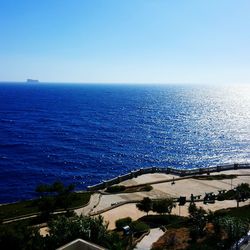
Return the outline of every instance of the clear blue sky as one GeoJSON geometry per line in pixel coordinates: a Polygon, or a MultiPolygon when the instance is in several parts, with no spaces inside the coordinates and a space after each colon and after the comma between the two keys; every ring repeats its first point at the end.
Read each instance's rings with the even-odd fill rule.
{"type": "Polygon", "coordinates": [[[244,0],[81,0],[0,0],[0,80],[16,81],[34,78],[42,81],[71,82],[120,82],[141,83],[145,82],[160,83],[250,83],[250,0],[244,0]]]}

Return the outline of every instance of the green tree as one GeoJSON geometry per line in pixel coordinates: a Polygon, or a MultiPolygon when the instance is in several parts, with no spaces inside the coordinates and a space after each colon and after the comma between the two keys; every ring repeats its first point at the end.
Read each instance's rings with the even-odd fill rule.
{"type": "Polygon", "coordinates": [[[197,208],[196,204],[193,201],[191,204],[190,202],[189,208],[188,208],[190,220],[192,224],[192,227],[190,231],[190,236],[195,242],[196,240],[196,239],[204,234],[204,230],[206,223],[207,219],[206,216],[207,214],[205,210],[201,207],[197,208]]]}
{"type": "Polygon", "coordinates": [[[148,197],[144,197],[143,200],[136,204],[136,206],[139,210],[147,213],[148,216],[148,213],[151,209],[152,211],[152,200],[148,197]]]}
{"type": "Polygon", "coordinates": [[[56,207],[56,202],[54,198],[55,197],[44,196],[40,198],[38,202],[38,207],[41,213],[41,217],[45,220],[47,220],[49,218],[50,214],[54,212],[56,207]]]}
{"type": "Polygon", "coordinates": [[[38,229],[35,227],[31,227],[29,224],[25,223],[16,222],[10,225],[5,225],[7,224],[0,225],[0,249],[23,250],[53,250],[75,239],[80,238],[97,244],[111,250],[124,249],[121,247],[123,243],[118,235],[108,231],[107,226],[104,222],[101,216],[93,218],[86,216],[79,216],[70,217],[60,216],[48,222],[49,231],[50,235],[43,237],[38,233],[38,229]]]}
{"type": "Polygon", "coordinates": [[[40,195],[38,196],[43,196],[48,193],[50,192],[50,186],[46,184],[39,184],[36,188],[36,190],[35,191],[40,195]]]}
{"type": "Polygon", "coordinates": [[[242,183],[236,187],[236,195],[237,207],[239,207],[239,203],[240,201],[244,201],[248,199],[250,196],[250,188],[248,183],[242,183]]]}
{"type": "Polygon", "coordinates": [[[6,224],[0,225],[0,249],[22,250],[39,250],[43,248],[43,239],[39,234],[37,229],[36,228],[28,227],[28,224],[24,222],[20,222],[16,223],[6,224]]]}
{"type": "Polygon", "coordinates": [[[48,219],[48,218],[53,211],[57,208],[63,208],[68,211],[68,209],[71,205],[74,198],[74,194],[73,191],[75,187],[73,184],[72,184],[68,186],[64,186],[62,182],[56,181],[58,182],[54,182],[52,185],[42,184],[37,186],[36,191],[39,195],[40,199],[38,201],[38,206],[43,216],[48,219]]]}
{"type": "Polygon", "coordinates": [[[243,183],[239,184],[236,188],[236,191],[244,193],[250,194],[250,187],[248,183],[243,183]]]}
{"type": "Polygon", "coordinates": [[[81,238],[88,241],[101,245],[105,247],[113,242],[109,242],[110,237],[109,233],[107,229],[107,224],[104,223],[103,217],[99,216],[94,218],[86,216],[82,216],[78,217],[79,216],[68,218],[64,216],[60,216],[60,217],[49,222],[50,234],[48,237],[50,245],[56,248],[77,238],[81,238]]]}
{"type": "Polygon", "coordinates": [[[195,203],[193,202],[191,202],[188,208],[188,210],[190,218],[192,218],[195,213],[196,213],[197,209],[197,207],[195,203]]]}
{"type": "Polygon", "coordinates": [[[175,204],[172,198],[167,198],[165,199],[153,201],[152,206],[152,210],[157,213],[161,214],[165,214],[166,213],[171,214],[172,208],[175,207],[175,204]]]}

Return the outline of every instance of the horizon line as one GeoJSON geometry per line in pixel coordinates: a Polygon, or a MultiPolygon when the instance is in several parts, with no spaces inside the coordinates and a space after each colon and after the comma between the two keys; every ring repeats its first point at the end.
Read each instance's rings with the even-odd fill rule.
{"type": "Polygon", "coordinates": [[[0,83],[18,83],[37,84],[87,84],[92,84],[99,85],[97,84],[103,85],[101,84],[120,85],[166,85],[213,85],[217,84],[222,85],[234,85],[238,84],[241,85],[250,84],[249,82],[229,83],[224,83],[226,82],[221,83],[209,82],[113,82],[115,81],[107,82],[89,82],[63,81],[42,81],[38,80],[38,82],[33,82],[35,83],[25,81],[7,80],[8,81],[2,80],[0,80],[0,83]]]}

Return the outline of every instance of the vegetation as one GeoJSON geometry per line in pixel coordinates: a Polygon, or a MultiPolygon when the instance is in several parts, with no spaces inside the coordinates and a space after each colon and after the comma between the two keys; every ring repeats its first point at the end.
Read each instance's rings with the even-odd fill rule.
{"type": "Polygon", "coordinates": [[[170,214],[172,210],[173,207],[175,207],[175,203],[173,199],[171,198],[167,198],[159,200],[154,200],[153,202],[150,198],[146,197],[143,200],[136,204],[137,208],[141,211],[143,211],[147,213],[152,210],[152,211],[160,214],[164,214],[166,213],[170,214]]]}
{"type": "Polygon", "coordinates": [[[211,250],[225,250],[230,248],[233,244],[237,244],[237,242],[242,236],[246,234],[250,227],[250,204],[244,207],[220,210],[214,213],[210,211],[206,211],[202,208],[199,208],[192,202],[189,207],[189,219],[171,215],[153,215],[145,216],[139,219],[152,227],[158,227],[161,225],[165,225],[168,229],[164,235],[153,245],[153,249],[181,249],[196,250],[200,249],[211,250]]]}
{"type": "Polygon", "coordinates": [[[239,185],[234,189],[226,191],[228,192],[222,193],[217,195],[217,199],[220,201],[225,200],[232,200],[234,199],[238,201],[244,201],[248,198],[250,197],[250,188],[248,183],[243,183],[239,185]]]}
{"type": "Polygon", "coordinates": [[[29,249],[39,250],[40,248],[40,242],[39,238],[42,237],[38,234],[38,230],[36,230],[30,227],[27,227],[27,224],[22,222],[17,224],[16,223],[9,225],[0,225],[0,249],[9,249],[13,250],[22,249],[28,250],[29,249]]]}
{"type": "Polygon", "coordinates": [[[142,201],[136,204],[136,206],[139,210],[147,213],[148,216],[148,213],[151,209],[152,211],[152,206],[153,204],[151,199],[147,197],[144,197],[142,201]]]}
{"type": "Polygon", "coordinates": [[[127,218],[123,218],[116,221],[116,227],[118,231],[120,231],[124,228],[122,227],[128,226],[130,227],[132,232],[135,233],[141,233],[145,232],[149,230],[149,226],[145,223],[144,222],[139,220],[137,221],[131,221],[133,220],[129,217],[125,217],[127,218]]]}
{"type": "MultiPolygon", "coordinates": [[[[39,213],[40,209],[44,209],[41,206],[40,199],[34,199],[36,200],[23,201],[19,202],[0,206],[0,220],[6,220],[17,217],[21,216],[25,216],[30,214],[39,213]]],[[[72,209],[76,207],[83,206],[88,203],[90,198],[91,194],[90,192],[83,192],[79,193],[72,193],[72,199],[70,204],[67,209],[72,209]]],[[[61,205],[57,203],[56,207],[53,209],[56,211],[61,209],[65,209],[61,205]]],[[[54,199],[55,198],[51,197],[53,201],[54,199]]],[[[52,203],[56,204],[56,201],[52,203]]]]}
{"type": "Polygon", "coordinates": [[[152,205],[152,211],[160,214],[164,214],[166,213],[170,214],[172,210],[173,207],[175,207],[175,204],[172,198],[165,198],[167,199],[158,200],[154,201],[152,205]]]}
{"type": "Polygon", "coordinates": [[[125,186],[121,185],[115,185],[113,186],[107,187],[106,191],[110,193],[117,193],[122,192],[127,188],[125,186]]]}
{"type": "Polygon", "coordinates": [[[229,190],[224,193],[221,193],[217,195],[217,200],[219,201],[228,200],[232,200],[234,199],[236,194],[235,190],[229,190]]]}
{"type": "Polygon", "coordinates": [[[124,226],[130,225],[132,221],[133,220],[129,217],[125,217],[125,218],[118,219],[115,223],[116,227],[118,230],[122,230],[124,226]]]}
{"type": "Polygon", "coordinates": [[[239,216],[235,217],[232,215],[238,215],[242,212],[247,210],[247,208],[239,208],[229,209],[213,213],[211,212],[207,212],[201,208],[197,208],[194,204],[190,204],[189,210],[190,216],[190,235],[191,241],[189,246],[187,249],[191,250],[198,249],[228,249],[244,235],[246,234],[250,225],[249,216],[247,220],[243,220],[239,216]],[[236,214],[235,211],[239,211],[236,214]]]}
{"type": "Polygon", "coordinates": [[[136,186],[126,187],[128,186],[119,185],[115,185],[113,186],[107,187],[105,191],[111,193],[117,193],[124,192],[128,193],[137,192],[148,192],[152,190],[154,188],[150,185],[136,186]]]}
{"type": "Polygon", "coordinates": [[[242,207],[236,208],[237,207],[233,208],[219,210],[214,213],[214,216],[217,217],[229,216],[238,218],[246,221],[250,223],[250,205],[247,205],[242,207]]]}
{"type": "Polygon", "coordinates": [[[134,233],[135,237],[137,235],[139,235],[148,231],[149,230],[149,226],[145,223],[141,221],[133,221],[130,225],[131,228],[133,233],[134,233]]]}
{"type": "Polygon", "coordinates": [[[141,189],[137,191],[144,191],[148,192],[152,190],[154,188],[152,186],[147,184],[147,185],[144,186],[140,188],[141,189]]]}
{"type": "Polygon", "coordinates": [[[247,222],[235,217],[225,216],[226,217],[217,218],[214,222],[215,232],[216,230],[217,235],[221,235],[224,233],[226,234],[227,238],[225,242],[225,245],[229,246],[238,241],[241,237],[247,233],[249,228],[249,224],[247,222]]]}
{"type": "Polygon", "coordinates": [[[38,201],[38,205],[39,209],[44,217],[47,218],[55,209],[59,207],[64,209],[65,210],[69,211],[69,207],[71,206],[73,201],[75,197],[74,196],[73,189],[74,191],[74,185],[72,184],[68,186],[64,186],[63,183],[59,182],[55,182],[51,185],[44,185],[44,184],[37,186],[36,191],[39,195],[40,197],[38,201]]]}
{"type": "Polygon", "coordinates": [[[77,238],[85,239],[98,244],[102,244],[106,240],[108,236],[107,226],[103,222],[103,218],[101,217],[93,218],[84,216],[68,218],[64,216],[62,216],[56,220],[52,220],[49,224],[50,232],[50,246],[54,244],[54,249],[55,248],[71,241],[77,238]]]}
{"type": "MultiPolygon", "coordinates": [[[[121,231],[124,226],[129,225],[132,233],[129,235],[108,231],[102,217],[98,217],[92,218],[84,216],[61,215],[54,215],[50,219],[48,223],[50,230],[50,235],[45,237],[40,236],[36,227],[32,226],[34,222],[32,219],[26,221],[0,225],[0,249],[23,249],[27,250],[32,249],[54,249],[71,241],[77,238],[81,238],[100,245],[110,250],[121,249],[126,249],[130,244],[132,247],[134,238],[139,237],[151,227],[159,227],[163,226],[168,228],[167,232],[160,240],[164,243],[154,245],[154,249],[172,249],[177,248],[193,250],[198,249],[227,249],[233,244],[239,240],[242,235],[246,234],[250,227],[250,205],[244,207],[229,209],[224,209],[214,213],[205,211],[202,207],[198,208],[192,201],[189,207],[189,218],[182,217],[175,215],[171,215],[172,208],[175,206],[174,200],[170,198],[152,201],[150,198],[146,197],[136,205],[138,209],[147,213],[151,210],[159,214],[155,215],[148,215],[143,217],[136,221],[132,221],[130,217],[123,218],[116,221],[117,230],[121,231]]],[[[65,186],[57,182],[50,185],[41,185],[36,188],[40,198],[36,200],[0,206],[0,215],[16,216],[18,211],[20,215],[32,211],[47,211],[48,214],[57,209],[69,210],[73,206],[81,205],[88,202],[90,197],[90,193],[73,193],[74,186],[65,186]]],[[[249,197],[249,184],[243,183],[225,194],[234,199],[249,197]]]]}
{"type": "Polygon", "coordinates": [[[141,217],[139,220],[142,221],[148,225],[153,228],[157,227],[166,226],[169,228],[177,228],[182,226],[187,225],[188,219],[185,217],[183,217],[175,215],[169,215],[165,214],[167,215],[150,215],[141,217]]]}
{"type": "Polygon", "coordinates": [[[119,234],[122,235],[122,239],[123,243],[126,242],[126,245],[123,244],[123,248],[113,248],[118,250],[127,249],[132,249],[135,245],[136,240],[144,233],[149,231],[150,227],[145,223],[144,222],[139,220],[135,221],[131,221],[133,220],[129,217],[125,217],[127,218],[123,218],[116,221],[116,230],[119,231],[120,231],[119,234]],[[123,230],[123,226],[124,227],[127,226],[129,227],[123,230]],[[123,231],[123,235],[121,232],[121,231],[123,231]]]}
{"type": "MultiPolygon", "coordinates": [[[[195,206],[192,204],[189,209],[190,214],[189,219],[175,215],[153,215],[145,216],[136,221],[132,222],[131,218],[124,218],[120,221],[131,227],[134,236],[138,237],[149,229],[149,227],[159,227],[163,225],[168,228],[164,241],[164,246],[157,249],[172,249],[179,246],[185,246],[185,249],[216,249],[227,249],[244,234],[249,227],[249,220],[250,206],[224,210],[210,214],[204,210],[195,206]],[[195,231],[195,225],[200,229],[195,231]],[[244,214],[244,219],[241,219],[244,214]],[[189,238],[193,239],[190,242],[189,238]]],[[[76,217],[68,218],[64,216],[59,216],[49,222],[50,230],[50,235],[44,238],[39,235],[37,229],[22,223],[15,223],[8,225],[5,224],[0,226],[0,249],[42,249],[54,249],[76,238],[80,237],[91,242],[98,244],[109,249],[124,249],[128,246],[130,237],[126,236],[122,236],[116,233],[108,232],[107,227],[103,222],[101,217],[95,219],[87,217],[76,217]]],[[[156,248],[161,244],[156,244],[156,248]]]]}
{"type": "Polygon", "coordinates": [[[29,200],[27,201],[22,201],[20,202],[3,205],[0,206],[0,220],[9,219],[14,217],[23,216],[28,214],[37,213],[39,212],[39,209],[37,205],[35,200],[29,200]]]}
{"type": "Polygon", "coordinates": [[[55,249],[77,238],[81,238],[91,242],[93,242],[109,249],[121,249],[122,245],[122,241],[118,235],[107,230],[107,225],[103,222],[103,218],[101,216],[93,218],[85,216],[76,216],[68,218],[64,216],[59,216],[59,217],[49,222],[50,234],[45,237],[40,236],[37,228],[33,227],[29,227],[25,224],[19,224],[19,226],[13,225],[1,225],[0,236],[0,249],[10,249],[14,250],[18,249],[22,250],[35,249],[40,250],[46,249],[50,250],[55,249]]]}
{"type": "MultiPolygon", "coordinates": [[[[186,249],[188,245],[189,233],[189,232],[188,228],[183,228],[182,227],[175,229],[171,228],[166,231],[165,233],[157,242],[153,243],[151,250],[155,250],[172,249],[186,249]]],[[[204,249],[202,248],[201,248],[199,249],[204,249]]]]}
{"type": "Polygon", "coordinates": [[[231,175],[225,174],[221,174],[219,175],[209,175],[195,176],[192,178],[196,179],[203,180],[217,180],[232,179],[237,178],[237,176],[232,174],[231,175]]]}
{"type": "Polygon", "coordinates": [[[241,197],[244,199],[245,197],[245,199],[250,197],[250,187],[248,183],[242,183],[236,187],[236,192],[240,194],[240,195],[244,197],[241,197]]]}
{"type": "Polygon", "coordinates": [[[190,203],[188,210],[189,210],[189,215],[192,226],[190,230],[190,236],[193,241],[194,241],[198,240],[196,239],[204,235],[204,229],[206,225],[207,220],[206,215],[207,215],[206,211],[202,208],[197,208],[196,204],[194,203],[190,203]]]}

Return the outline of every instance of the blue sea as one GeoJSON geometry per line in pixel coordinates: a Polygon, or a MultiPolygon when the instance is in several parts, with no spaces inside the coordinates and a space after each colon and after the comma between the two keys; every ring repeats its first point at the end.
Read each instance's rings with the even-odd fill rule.
{"type": "Polygon", "coordinates": [[[36,196],[34,190],[37,185],[43,183],[51,183],[57,180],[61,180],[66,184],[75,183],[78,190],[135,169],[153,166],[183,168],[191,168],[213,166],[226,163],[250,161],[250,85],[218,86],[180,85],[107,85],[89,84],[0,83],[0,203],[32,198],[36,196]]]}

